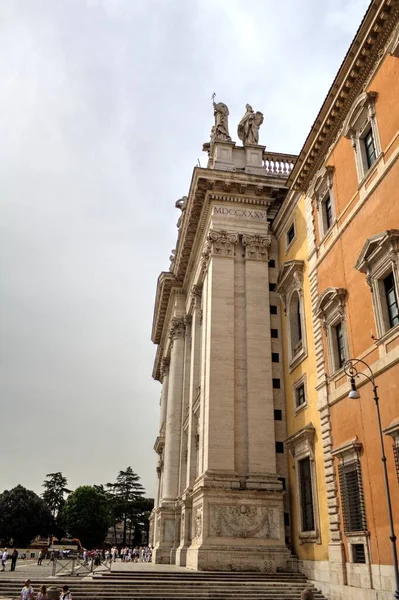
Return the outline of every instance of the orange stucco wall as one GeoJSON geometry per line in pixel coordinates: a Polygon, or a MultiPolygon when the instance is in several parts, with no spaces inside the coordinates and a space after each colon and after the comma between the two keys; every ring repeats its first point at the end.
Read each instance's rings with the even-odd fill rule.
{"type": "MultiPolygon", "coordinates": [[[[335,234],[322,250],[318,270],[318,288],[320,293],[328,287],[340,287],[347,289],[346,316],[350,357],[358,357],[375,348],[367,361],[371,364],[378,358],[378,349],[370,335],[377,336],[371,291],[363,273],[359,273],[354,267],[365,242],[372,235],[388,229],[399,229],[399,160],[393,161],[399,142],[399,60],[388,55],[367,88],[378,93],[376,104],[376,116],[383,156],[359,185],[354,152],[350,140],[340,138],[328,159],[327,164],[335,166],[333,188],[337,222],[335,234]],[[360,199],[366,199],[358,211],[348,218],[360,199]]],[[[360,388],[361,399],[356,401],[343,398],[331,406],[331,417],[334,449],[358,436],[364,447],[361,460],[368,527],[370,534],[371,559],[373,563],[388,564],[392,562],[389,539],[387,511],[384,489],[376,414],[370,385],[365,385],[360,388]]],[[[399,363],[391,367],[377,378],[381,400],[382,426],[387,427],[399,414],[399,363]]],[[[399,529],[399,489],[395,468],[391,438],[384,435],[396,525],[399,529]]]]}

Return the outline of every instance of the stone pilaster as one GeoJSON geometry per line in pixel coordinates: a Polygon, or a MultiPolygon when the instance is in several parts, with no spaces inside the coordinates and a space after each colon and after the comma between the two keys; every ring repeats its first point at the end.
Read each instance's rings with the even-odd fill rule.
{"type": "Polygon", "coordinates": [[[156,531],[157,537],[154,554],[154,562],[170,564],[170,555],[175,539],[175,503],[178,495],[180,456],[180,449],[182,425],[182,406],[184,363],[184,343],[185,325],[183,317],[172,317],[169,336],[171,345],[166,422],[165,433],[164,466],[162,489],[162,494],[157,512],[157,520],[156,531]]]}
{"type": "MultiPolygon", "coordinates": [[[[271,236],[249,235],[243,235],[243,245],[245,252],[245,314],[246,358],[247,429],[250,433],[248,440],[248,476],[247,487],[253,487],[259,489],[263,486],[268,487],[269,483],[266,479],[265,473],[276,474],[276,465],[274,423],[274,403],[273,399],[270,327],[269,292],[268,257],[268,250],[271,244],[271,236]],[[261,422],[268,433],[266,437],[263,430],[257,425],[261,422]]],[[[275,474],[275,485],[277,480],[275,474]]]]}

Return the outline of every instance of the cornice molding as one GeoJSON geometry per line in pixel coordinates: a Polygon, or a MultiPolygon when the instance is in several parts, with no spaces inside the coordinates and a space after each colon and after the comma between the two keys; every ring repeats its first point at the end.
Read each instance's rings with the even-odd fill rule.
{"type": "Polygon", "coordinates": [[[286,183],[298,190],[306,191],[310,181],[332,149],[338,138],[342,133],[345,119],[358,95],[365,91],[375,72],[392,45],[399,16],[399,0],[373,0],[346,55],[300,153],[293,169],[286,183]]]}

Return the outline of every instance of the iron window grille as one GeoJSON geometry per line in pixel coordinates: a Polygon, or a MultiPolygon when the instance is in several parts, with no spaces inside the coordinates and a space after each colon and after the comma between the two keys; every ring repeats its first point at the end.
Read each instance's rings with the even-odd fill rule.
{"type": "Polygon", "coordinates": [[[344,527],[345,532],[351,532],[366,531],[367,527],[365,510],[364,495],[362,481],[360,459],[355,459],[349,462],[340,464],[338,468],[341,492],[344,527]]]}
{"type": "Polygon", "coordinates": [[[315,525],[313,499],[312,484],[311,467],[310,458],[307,457],[299,461],[299,472],[301,505],[301,517],[302,531],[315,531],[315,525]]]}
{"type": "Polygon", "coordinates": [[[365,548],[364,544],[358,543],[356,544],[352,544],[352,555],[353,563],[357,563],[364,564],[366,563],[366,559],[365,548]]]}

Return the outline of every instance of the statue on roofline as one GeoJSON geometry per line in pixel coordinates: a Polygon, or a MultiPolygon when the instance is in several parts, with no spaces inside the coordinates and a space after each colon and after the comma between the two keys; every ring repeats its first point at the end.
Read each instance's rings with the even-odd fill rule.
{"type": "Polygon", "coordinates": [[[228,125],[228,121],[229,111],[227,105],[221,102],[215,103],[214,97],[215,99],[216,94],[212,94],[212,98],[214,110],[215,124],[212,128],[211,133],[211,143],[217,141],[226,141],[231,142],[231,138],[229,134],[228,125]]]}
{"type": "Polygon", "coordinates": [[[258,145],[259,141],[259,128],[263,122],[264,118],[262,113],[258,111],[255,113],[251,105],[246,104],[246,112],[240,122],[237,130],[239,139],[242,140],[244,146],[250,144],[258,145]]]}

